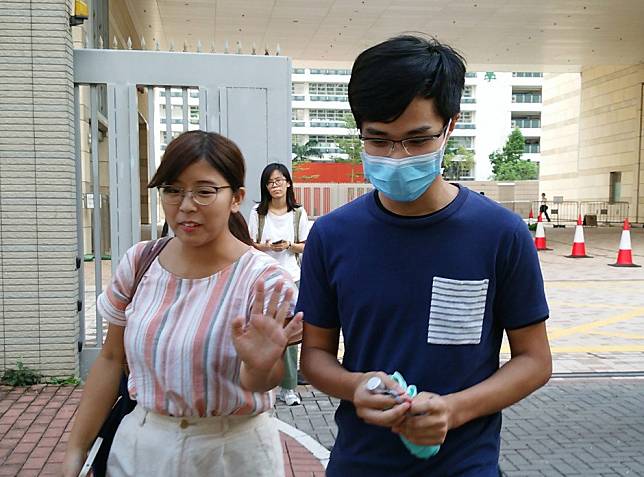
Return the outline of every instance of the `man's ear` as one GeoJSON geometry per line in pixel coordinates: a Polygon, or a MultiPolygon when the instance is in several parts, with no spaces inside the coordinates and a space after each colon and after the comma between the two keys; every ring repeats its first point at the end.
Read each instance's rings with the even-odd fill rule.
{"type": "Polygon", "coordinates": [[[461,113],[459,112],[454,116],[452,117],[450,125],[448,129],[448,134],[451,134],[455,128],[457,122],[460,118],[461,117],[461,113]]]}
{"type": "Polygon", "coordinates": [[[241,204],[243,201],[245,197],[246,191],[244,187],[241,187],[235,192],[233,194],[231,206],[231,211],[234,213],[239,212],[241,204]]]}

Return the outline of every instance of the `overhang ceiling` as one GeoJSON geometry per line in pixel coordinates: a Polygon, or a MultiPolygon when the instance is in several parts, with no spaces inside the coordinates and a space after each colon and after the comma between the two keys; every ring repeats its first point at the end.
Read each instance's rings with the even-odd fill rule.
{"type": "Polygon", "coordinates": [[[339,0],[126,0],[129,11],[139,33],[146,37],[146,42],[158,40],[162,49],[167,49],[172,41],[177,49],[183,48],[184,40],[193,52],[199,40],[207,52],[214,43],[215,51],[222,52],[227,40],[231,54],[237,51],[237,42],[241,42],[242,52],[249,53],[254,42],[260,55],[266,46],[273,55],[279,43],[281,54],[300,60],[327,62],[351,62],[360,51],[391,36],[408,31],[424,32],[452,45],[463,53],[472,69],[518,70],[524,68],[548,71],[577,71],[584,66],[644,63],[644,0],[339,0]]]}

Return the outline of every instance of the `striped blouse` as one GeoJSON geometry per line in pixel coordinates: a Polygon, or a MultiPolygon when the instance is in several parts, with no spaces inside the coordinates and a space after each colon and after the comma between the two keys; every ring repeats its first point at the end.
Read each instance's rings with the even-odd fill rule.
{"type": "MultiPolygon", "coordinates": [[[[129,249],[119,264],[111,283],[97,300],[97,311],[110,323],[125,327],[124,345],[130,372],[128,387],[131,397],[147,410],[174,416],[202,416],[244,414],[258,414],[272,408],[274,401],[273,393],[255,393],[244,390],[240,385],[240,360],[233,345],[231,327],[232,318],[242,315],[249,318],[256,283],[263,278],[268,297],[278,280],[283,280],[287,286],[296,289],[288,273],[266,254],[251,248],[235,262],[217,273],[208,277],[196,279],[180,278],[164,269],[157,258],[142,279],[134,297],[130,302],[135,273],[133,264],[137,264],[146,242],[141,242],[129,249]]],[[[295,293],[291,306],[293,312],[297,297],[295,293]]]]}

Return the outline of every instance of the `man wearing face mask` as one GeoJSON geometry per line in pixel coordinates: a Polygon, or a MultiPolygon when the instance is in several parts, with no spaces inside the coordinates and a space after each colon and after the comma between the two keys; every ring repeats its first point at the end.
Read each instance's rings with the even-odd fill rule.
{"type": "Polygon", "coordinates": [[[449,184],[440,176],[444,151],[458,117],[466,67],[461,56],[447,46],[421,37],[399,36],[368,49],[356,57],[349,86],[349,101],[362,138],[364,172],[376,190],[317,220],[308,236],[297,309],[305,314],[302,370],[313,386],[342,400],[336,414],[338,433],[327,470],[327,476],[498,476],[501,411],[546,383],[551,375],[551,357],[545,327],[548,311],[538,259],[530,233],[521,218],[466,187],[449,184]],[[499,368],[499,353],[504,331],[508,337],[512,358],[499,368]],[[340,331],[344,339],[344,357],[341,364],[337,358],[340,331]]]}

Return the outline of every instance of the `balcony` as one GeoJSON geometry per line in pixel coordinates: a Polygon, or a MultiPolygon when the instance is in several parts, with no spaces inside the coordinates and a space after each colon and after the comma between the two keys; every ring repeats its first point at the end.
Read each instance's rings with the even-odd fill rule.
{"type": "Polygon", "coordinates": [[[310,101],[315,102],[348,102],[348,95],[310,95],[310,101]]]}
{"type": "Polygon", "coordinates": [[[463,123],[457,122],[455,126],[456,129],[475,129],[476,127],[475,123],[463,123]]]}
{"type": "Polygon", "coordinates": [[[514,128],[541,128],[541,120],[537,118],[532,119],[511,119],[511,126],[514,130],[514,128]]]}
{"type": "Polygon", "coordinates": [[[461,99],[461,103],[466,104],[475,104],[476,102],[476,98],[472,97],[462,97],[461,99]]]}
{"type": "Polygon", "coordinates": [[[512,95],[512,103],[542,103],[542,95],[535,93],[516,93],[512,95]]]}

